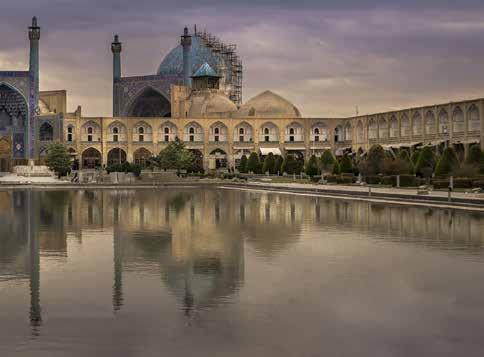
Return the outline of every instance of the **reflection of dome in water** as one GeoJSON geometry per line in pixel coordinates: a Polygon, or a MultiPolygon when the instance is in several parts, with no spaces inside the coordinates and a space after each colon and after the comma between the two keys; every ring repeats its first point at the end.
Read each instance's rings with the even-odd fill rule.
{"type": "Polygon", "coordinates": [[[295,117],[301,117],[300,111],[290,102],[286,99],[270,91],[265,91],[243,104],[239,110],[238,115],[244,117],[248,116],[265,117],[286,117],[290,118],[295,117]]]}
{"type": "MultiPolygon", "coordinates": [[[[204,45],[202,40],[198,36],[193,36],[192,39],[191,55],[192,63],[192,73],[199,69],[204,63],[208,63],[213,68],[217,69],[220,59],[213,52],[211,49],[204,45]]],[[[170,75],[183,75],[183,50],[181,45],[178,45],[167,54],[158,68],[157,74],[170,75]]]]}

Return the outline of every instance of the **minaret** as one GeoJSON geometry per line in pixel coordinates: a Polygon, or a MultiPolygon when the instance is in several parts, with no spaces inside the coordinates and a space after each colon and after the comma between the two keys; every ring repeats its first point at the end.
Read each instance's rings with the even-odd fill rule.
{"type": "Polygon", "coordinates": [[[120,55],[122,50],[122,44],[119,40],[119,36],[117,34],[114,36],[114,40],[111,45],[111,49],[113,54],[113,107],[113,116],[118,115],[117,110],[117,104],[116,106],[117,101],[115,89],[115,84],[117,80],[121,79],[121,59],[120,55]]]}
{"type": "Polygon", "coordinates": [[[188,33],[188,29],[186,26],[184,29],[184,34],[181,38],[181,44],[183,48],[183,85],[191,88],[192,63],[191,62],[191,51],[192,37],[188,33]]]}
{"type": "Polygon", "coordinates": [[[34,122],[37,114],[39,95],[39,51],[40,29],[37,23],[37,17],[32,17],[32,24],[29,28],[30,52],[30,63],[29,70],[31,78],[31,88],[29,108],[29,117],[27,121],[27,132],[26,159],[33,159],[34,155],[34,149],[35,131],[34,122]]]}

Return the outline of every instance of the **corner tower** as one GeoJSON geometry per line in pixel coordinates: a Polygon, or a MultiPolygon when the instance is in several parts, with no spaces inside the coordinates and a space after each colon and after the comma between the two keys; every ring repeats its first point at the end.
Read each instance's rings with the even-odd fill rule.
{"type": "Polygon", "coordinates": [[[192,67],[191,58],[191,53],[192,37],[189,35],[187,26],[185,27],[183,36],[181,36],[181,45],[183,49],[183,85],[187,87],[191,87],[191,71],[192,67]]]}
{"type": "Polygon", "coordinates": [[[111,49],[113,54],[113,116],[117,115],[118,109],[116,103],[116,96],[115,85],[116,81],[121,80],[121,58],[122,44],[119,40],[119,36],[116,34],[113,41],[111,45],[111,49]]]}

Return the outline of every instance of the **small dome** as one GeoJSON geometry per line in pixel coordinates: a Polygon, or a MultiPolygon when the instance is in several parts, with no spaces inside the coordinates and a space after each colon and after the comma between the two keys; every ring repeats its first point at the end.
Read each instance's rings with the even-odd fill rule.
{"type": "Polygon", "coordinates": [[[237,111],[237,106],[229,98],[224,95],[220,93],[212,93],[214,92],[207,93],[203,93],[196,94],[191,97],[190,102],[189,117],[195,118],[198,117],[205,117],[225,115],[232,113],[237,111]]]}
{"type": "Polygon", "coordinates": [[[240,107],[238,112],[238,116],[245,117],[253,116],[256,117],[285,117],[290,118],[297,117],[301,117],[300,111],[290,102],[284,98],[268,90],[251,99],[240,107]]]}

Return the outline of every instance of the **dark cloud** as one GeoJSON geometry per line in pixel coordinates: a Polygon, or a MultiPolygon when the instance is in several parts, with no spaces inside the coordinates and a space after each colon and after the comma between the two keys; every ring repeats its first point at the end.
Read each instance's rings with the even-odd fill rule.
{"type": "Polygon", "coordinates": [[[215,33],[228,42],[236,42],[245,65],[245,99],[269,88],[289,98],[307,115],[342,116],[354,114],[356,104],[362,112],[380,111],[414,105],[421,105],[484,95],[484,50],[479,41],[484,35],[484,4],[480,1],[406,1],[397,2],[360,0],[324,1],[281,1],[265,0],[238,2],[203,0],[191,2],[144,0],[117,1],[17,0],[2,5],[0,16],[0,69],[17,69],[27,67],[28,42],[25,30],[33,14],[37,15],[43,30],[41,43],[42,89],[68,89],[70,110],[81,104],[88,115],[109,115],[111,106],[111,55],[109,46],[114,33],[119,33],[124,45],[122,61],[124,75],[153,74],[165,54],[178,43],[180,32],[184,25],[197,23],[215,33]]]}

